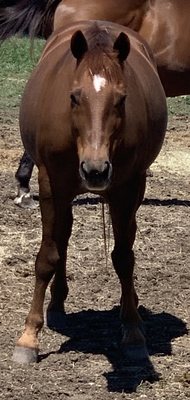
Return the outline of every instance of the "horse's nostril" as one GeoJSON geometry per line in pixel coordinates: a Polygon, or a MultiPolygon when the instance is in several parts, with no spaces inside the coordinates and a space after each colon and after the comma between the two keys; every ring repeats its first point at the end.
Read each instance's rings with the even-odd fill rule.
{"type": "Polygon", "coordinates": [[[110,167],[111,165],[109,161],[105,161],[104,172],[109,172],[110,167]]]}
{"type": "Polygon", "coordinates": [[[84,174],[88,172],[86,163],[84,162],[86,161],[82,161],[80,165],[81,169],[84,174]]]}
{"type": "Polygon", "coordinates": [[[111,165],[109,161],[106,161],[104,164],[104,165],[101,175],[102,173],[102,178],[104,179],[108,179],[110,176],[111,165]]]}

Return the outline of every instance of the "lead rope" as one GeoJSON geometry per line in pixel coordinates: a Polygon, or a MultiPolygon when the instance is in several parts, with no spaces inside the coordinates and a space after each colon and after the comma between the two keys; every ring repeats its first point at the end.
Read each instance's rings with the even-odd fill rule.
{"type": "Polygon", "coordinates": [[[110,245],[110,214],[109,212],[108,229],[108,243],[107,240],[106,229],[105,212],[105,204],[103,200],[102,202],[102,211],[103,229],[103,233],[104,245],[104,249],[106,265],[106,271],[108,268],[108,257],[110,245]]]}

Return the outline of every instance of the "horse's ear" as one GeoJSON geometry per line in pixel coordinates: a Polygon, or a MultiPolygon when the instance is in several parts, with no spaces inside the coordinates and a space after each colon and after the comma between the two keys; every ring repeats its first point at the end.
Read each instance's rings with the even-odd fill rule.
{"type": "Polygon", "coordinates": [[[78,61],[82,59],[83,55],[87,52],[88,48],[88,45],[85,37],[81,31],[79,30],[73,34],[73,35],[71,39],[71,43],[70,45],[72,54],[78,61]]]}
{"type": "Polygon", "coordinates": [[[130,41],[127,35],[123,32],[121,32],[115,41],[113,48],[115,50],[118,52],[118,58],[121,63],[126,60],[127,57],[130,51],[130,41]]]}

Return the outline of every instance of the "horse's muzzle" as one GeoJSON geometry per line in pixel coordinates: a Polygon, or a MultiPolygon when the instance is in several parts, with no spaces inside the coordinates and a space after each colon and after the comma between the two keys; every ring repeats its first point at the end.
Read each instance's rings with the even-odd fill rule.
{"type": "Polygon", "coordinates": [[[88,190],[94,190],[98,191],[104,190],[109,186],[112,173],[112,164],[108,161],[95,162],[87,161],[83,161],[80,163],[79,172],[85,186],[88,190]]]}

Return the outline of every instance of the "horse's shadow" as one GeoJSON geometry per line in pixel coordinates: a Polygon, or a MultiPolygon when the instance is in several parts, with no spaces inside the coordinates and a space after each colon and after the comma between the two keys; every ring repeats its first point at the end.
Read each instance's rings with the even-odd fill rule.
{"type": "MultiPolygon", "coordinates": [[[[155,370],[150,359],[140,363],[129,364],[123,356],[122,350],[120,349],[121,331],[119,316],[119,309],[116,307],[108,311],[96,311],[90,310],[64,315],[62,321],[62,329],[50,328],[62,334],[70,337],[69,340],[61,344],[60,348],[55,352],[46,353],[39,356],[39,362],[53,353],[59,354],[74,351],[79,352],[105,355],[113,367],[112,371],[105,374],[108,384],[108,390],[111,392],[130,392],[135,391],[138,385],[143,381],[148,381],[152,383],[159,379],[159,375],[155,370]]],[[[149,355],[170,355],[172,351],[171,344],[171,340],[182,335],[187,334],[186,324],[181,320],[167,313],[163,312],[158,314],[154,314],[140,306],[139,311],[144,321],[145,325],[149,355]]]]}

